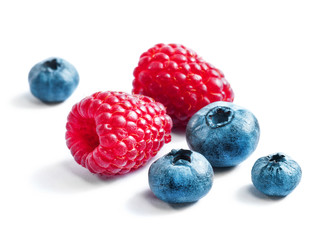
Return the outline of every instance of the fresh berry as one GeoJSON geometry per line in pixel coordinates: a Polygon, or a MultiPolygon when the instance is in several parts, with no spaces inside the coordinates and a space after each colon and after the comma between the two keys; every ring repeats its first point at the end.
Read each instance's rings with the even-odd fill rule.
{"type": "Polygon", "coordinates": [[[228,82],[221,71],[206,62],[193,51],[182,45],[174,44],[158,44],[142,54],[138,64],[134,71],[133,93],[149,96],[162,103],[163,103],[172,119],[175,127],[185,127],[190,117],[200,109],[210,103],[217,101],[225,101],[232,102],[234,97],[233,92],[228,82]]]}
{"type": "Polygon", "coordinates": [[[255,187],[260,191],[265,194],[269,196],[278,197],[285,197],[294,190],[299,183],[301,179],[302,175],[302,171],[298,163],[289,156],[282,153],[276,153],[258,159],[253,166],[251,173],[252,181],[255,187]]]}
{"type": "Polygon", "coordinates": [[[173,149],[170,153],[160,158],[150,166],[148,175],[149,179],[149,185],[153,193],[160,199],[169,203],[181,203],[196,202],[210,191],[213,183],[213,171],[212,167],[205,157],[198,153],[189,150],[179,149],[180,150],[173,149]]]}
{"type": "Polygon", "coordinates": [[[186,130],[186,139],[190,149],[198,152],[205,156],[210,162],[213,167],[229,167],[237,165],[246,159],[256,148],[259,140],[260,130],[258,122],[255,116],[250,111],[243,108],[232,103],[219,101],[209,104],[194,114],[188,123],[186,130]]]}
{"type": "Polygon", "coordinates": [[[77,71],[74,66],[65,60],[60,58],[49,58],[33,66],[29,73],[28,77],[30,88],[31,93],[37,98],[44,102],[49,103],[53,103],[62,102],[66,100],[74,91],[77,87],[79,82],[79,76],[77,71]]]}
{"type": "Polygon", "coordinates": [[[170,142],[171,138],[170,134],[172,126],[171,118],[166,113],[165,107],[161,103],[155,102],[152,98],[141,95],[132,95],[121,92],[116,92],[106,91],[104,92],[98,92],[84,99],[73,106],[71,111],[68,116],[68,121],[66,125],[66,143],[77,163],[78,163],[92,172],[107,176],[127,173],[142,166],[156,154],[164,144],[170,142]]]}

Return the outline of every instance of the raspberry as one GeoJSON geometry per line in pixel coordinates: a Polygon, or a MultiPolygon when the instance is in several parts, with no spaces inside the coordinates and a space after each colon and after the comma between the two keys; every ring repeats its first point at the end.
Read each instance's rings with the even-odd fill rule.
{"type": "Polygon", "coordinates": [[[233,92],[228,82],[221,71],[206,62],[193,51],[182,45],[174,44],[158,44],[142,54],[139,61],[138,66],[134,69],[133,93],[138,94],[142,94],[153,98],[157,101],[163,103],[167,110],[167,114],[172,118],[174,127],[185,127],[191,116],[200,109],[210,103],[217,101],[223,101],[232,102],[234,98],[233,92]]]}
{"type": "Polygon", "coordinates": [[[142,166],[156,154],[164,144],[170,142],[171,136],[172,120],[166,113],[165,107],[160,102],[155,102],[152,98],[141,95],[132,95],[121,92],[116,92],[107,91],[103,92],[98,92],[85,98],[81,101],[73,106],[71,111],[68,116],[66,127],[66,143],[72,154],[76,162],[86,168],[91,172],[106,176],[125,174],[142,166]]]}

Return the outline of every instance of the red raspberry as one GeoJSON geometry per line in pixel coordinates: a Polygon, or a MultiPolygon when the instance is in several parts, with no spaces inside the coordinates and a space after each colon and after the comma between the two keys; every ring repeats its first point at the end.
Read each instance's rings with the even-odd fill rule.
{"type": "Polygon", "coordinates": [[[132,95],[121,92],[98,92],[84,99],[73,106],[71,111],[68,116],[68,120],[66,126],[66,143],[77,163],[78,163],[92,172],[107,176],[126,173],[136,169],[142,166],[156,154],[164,144],[170,142],[171,136],[172,120],[166,113],[165,107],[161,103],[155,102],[152,98],[141,95],[132,95]]]}
{"type": "Polygon", "coordinates": [[[181,127],[185,127],[188,121],[193,114],[203,107],[212,102],[219,101],[225,101],[232,102],[234,98],[233,92],[228,82],[221,71],[215,68],[210,64],[206,62],[193,51],[181,45],[175,44],[158,44],[142,54],[139,61],[138,66],[134,69],[133,93],[137,94],[141,94],[152,97],[157,101],[163,103],[167,110],[167,114],[171,116],[174,126],[181,127]]]}

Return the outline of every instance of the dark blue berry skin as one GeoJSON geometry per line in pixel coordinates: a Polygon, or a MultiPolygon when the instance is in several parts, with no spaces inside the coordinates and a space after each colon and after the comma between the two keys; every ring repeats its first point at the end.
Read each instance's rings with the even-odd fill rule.
{"type": "Polygon", "coordinates": [[[73,92],[77,88],[79,81],[79,76],[77,71],[74,66],[65,60],[60,58],[49,58],[33,66],[29,73],[28,77],[30,88],[31,93],[37,98],[44,102],[49,103],[56,103],[65,101],[73,92]]]}
{"type": "Polygon", "coordinates": [[[267,156],[258,159],[253,166],[251,173],[252,182],[257,189],[263,193],[269,196],[280,197],[285,197],[294,190],[299,183],[301,179],[302,175],[302,171],[298,163],[288,156],[282,153],[278,153],[267,156]]]}
{"type": "Polygon", "coordinates": [[[208,193],[212,187],[214,174],[212,167],[205,157],[198,153],[190,150],[178,149],[180,150],[173,149],[170,153],[160,158],[150,166],[148,175],[150,188],[156,197],[168,203],[185,203],[196,202],[208,193]]]}
{"type": "Polygon", "coordinates": [[[189,148],[200,153],[206,157],[213,167],[231,167],[237,165],[249,157],[256,148],[259,141],[260,131],[259,124],[255,116],[249,111],[241,107],[229,102],[218,101],[205,106],[192,116],[187,125],[186,132],[186,138],[189,148]]]}

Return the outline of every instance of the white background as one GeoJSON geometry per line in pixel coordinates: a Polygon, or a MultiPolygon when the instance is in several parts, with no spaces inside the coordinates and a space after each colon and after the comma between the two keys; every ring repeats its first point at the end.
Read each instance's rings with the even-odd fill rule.
{"type": "Polygon", "coordinates": [[[331,111],[332,49],[332,7],[330,1],[208,1],[98,1],[26,1],[2,0],[0,4],[0,96],[1,122],[0,126],[1,146],[0,201],[1,239],[188,239],[301,239],[331,239],[331,175],[332,163],[331,152],[332,116],[331,111]],[[206,60],[222,70],[235,91],[235,103],[251,110],[259,120],[261,128],[261,138],[257,149],[246,161],[233,169],[216,171],[213,187],[207,196],[196,203],[182,206],[168,205],[155,198],[149,189],[146,177],[150,163],[174,148],[188,148],[182,133],[174,133],[172,142],[164,146],[157,156],[145,167],[133,173],[110,180],[102,180],[77,164],[71,156],[64,139],[66,118],[72,106],[86,96],[98,91],[111,90],[131,92],[134,69],[141,54],[156,43],[180,43],[194,50],[206,60]],[[77,69],[81,77],[79,87],[67,101],[57,105],[45,105],[30,95],[27,77],[30,69],[35,63],[52,56],[62,57],[72,63],[77,69]],[[302,166],[303,178],[298,187],[284,199],[271,199],[261,194],[252,186],[250,175],[251,168],[257,158],[280,150],[294,158],[302,166]]]}

